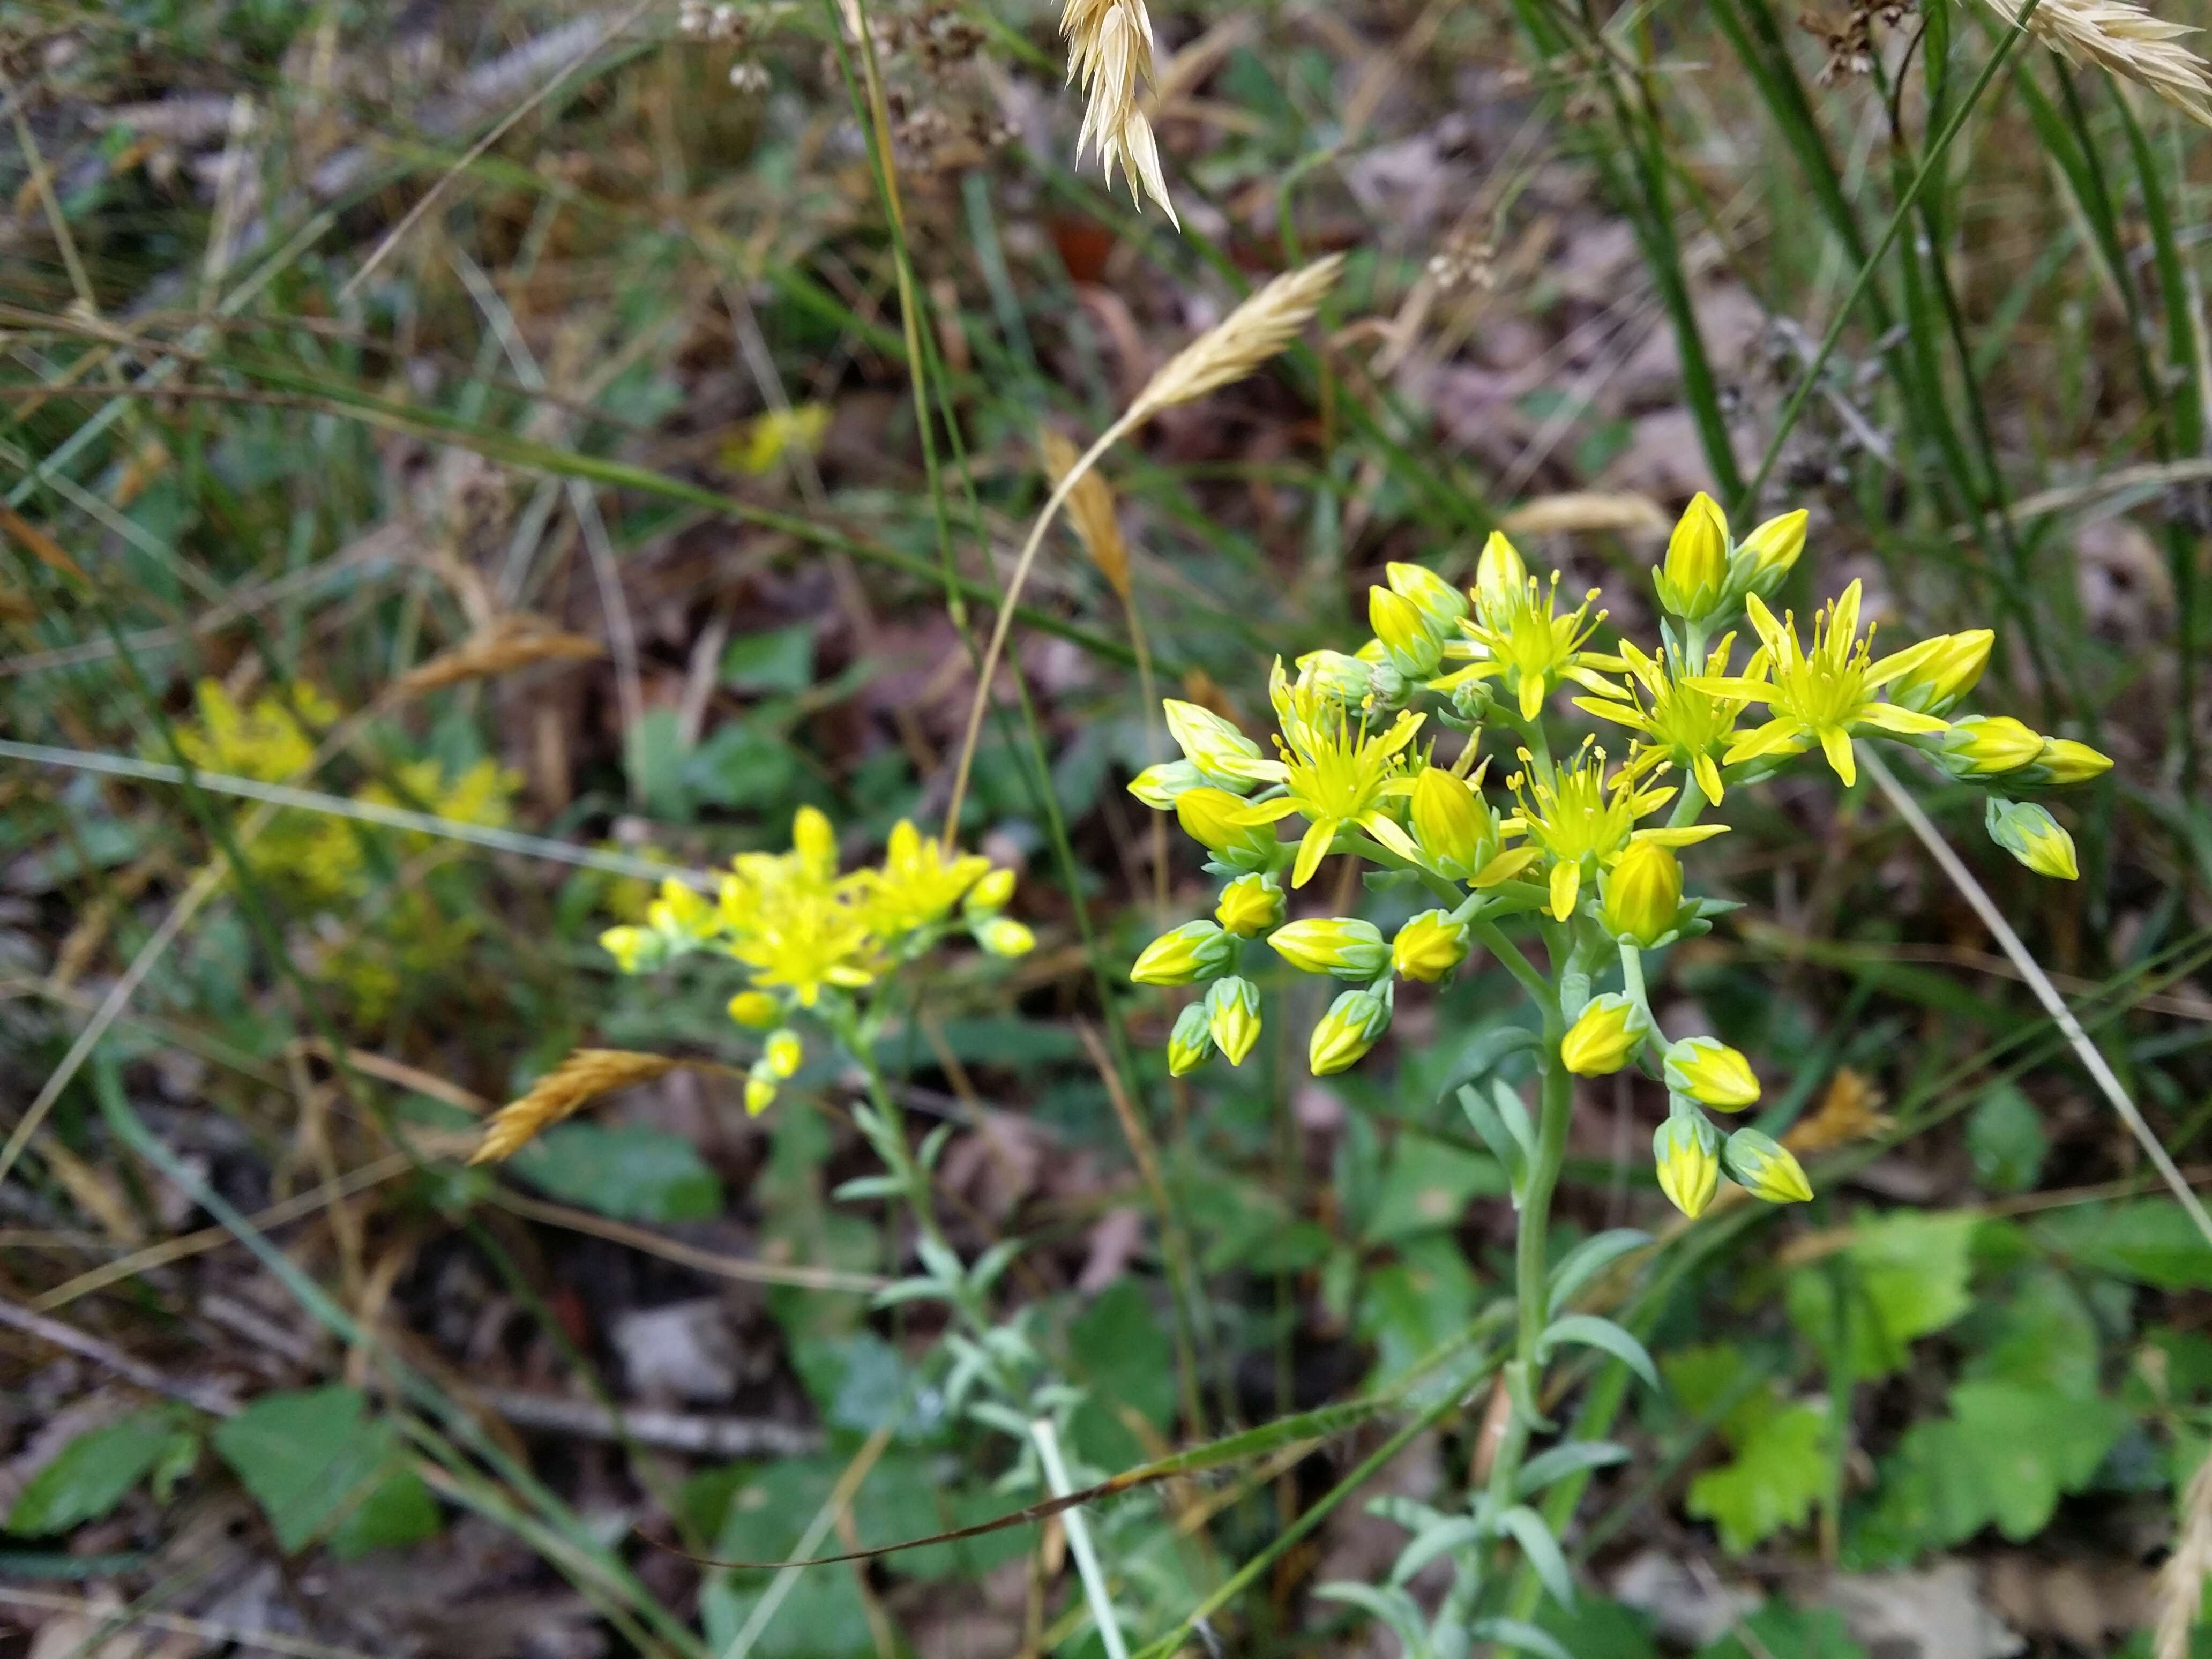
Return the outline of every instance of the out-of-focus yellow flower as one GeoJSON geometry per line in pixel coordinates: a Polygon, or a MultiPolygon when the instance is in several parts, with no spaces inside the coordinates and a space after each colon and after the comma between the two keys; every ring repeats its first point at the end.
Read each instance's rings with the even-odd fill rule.
{"type": "Polygon", "coordinates": [[[1035,948],[1035,935],[1026,925],[1010,918],[998,916],[981,919],[974,927],[974,935],[981,947],[988,954],[1003,958],[1015,958],[1027,954],[1035,948]]]}
{"type": "Polygon", "coordinates": [[[1694,495],[1673,531],[1662,563],[1654,572],[1655,586],[1662,605],[1673,615],[1690,620],[1702,618],[1720,607],[1729,582],[1728,530],[1724,514],[1710,495],[1701,490],[1694,495]]]}
{"type": "Polygon", "coordinates": [[[1310,1041],[1310,1068],[1316,1077],[1342,1073],[1364,1057],[1389,1028],[1391,1008],[1384,999],[1365,990],[1352,990],[1340,994],[1313,1030],[1310,1041]]]}
{"type": "Polygon", "coordinates": [[[1271,826],[1249,822],[1247,803],[1232,793],[1211,786],[1202,786],[1183,791],[1176,799],[1174,811],[1184,831],[1213,854],[1219,862],[1237,870],[1255,871],[1266,868],[1274,859],[1279,841],[1271,826]]]}
{"type": "Polygon", "coordinates": [[[1259,1037],[1261,1027],[1261,1001],[1257,988],[1241,977],[1231,976],[1216,981],[1209,989],[1204,1003],[1211,1038],[1232,1066],[1240,1066],[1259,1037]]]}
{"type": "Polygon", "coordinates": [[[1129,973],[1133,983],[1174,987],[1218,975],[1234,963],[1238,941],[1211,921],[1188,921],[1154,939],[1139,955],[1129,973]]]}
{"type": "Polygon", "coordinates": [[[2045,739],[2022,722],[2008,716],[1974,716],[1954,720],[1943,734],[1942,757],[1946,769],[1960,777],[1988,777],[2012,772],[2038,759],[2045,739]]]}
{"type": "Polygon", "coordinates": [[[1768,704],[1771,720],[1734,740],[1724,758],[1726,763],[1769,756],[1794,755],[1818,743],[1838,776],[1848,786],[1856,780],[1851,734],[1861,726],[1906,736],[1943,732],[1944,721],[1878,699],[1876,692],[1904,671],[1895,654],[1875,663],[1870,656],[1870,639],[1857,635],[1863,586],[1855,580],[1832,605],[1816,615],[1810,651],[1798,641],[1792,617],[1777,620],[1755,592],[1747,599],[1747,612],[1765,647],[1769,678],[1700,677],[1692,684],[1712,695],[1740,697],[1768,704]]]}
{"type": "Polygon", "coordinates": [[[1203,1000],[1188,1005],[1179,1015],[1171,1033],[1166,1052],[1170,1076],[1182,1077],[1199,1066],[1214,1051],[1207,1006],[1203,1000]]]}
{"type": "Polygon", "coordinates": [[[1654,1133],[1653,1151],[1659,1185],[1668,1200],[1686,1215],[1694,1219],[1708,1206],[1717,1192],[1721,1172],[1719,1136],[1711,1123],[1699,1114],[1671,1115],[1654,1133]]]}
{"type": "Polygon", "coordinates": [[[1486,539],[1478,560],[1474,593],[1474,611],[1492,626],[1498,626],[1520,600],[1529,578],[1522,556],[1502,532],[1492,532],[1486,539]]]}
{"type": "Polygon", "coordinates": [[[1730,1177],[1758,1198],[1774,1203],[1808,1201],[1814,1194],[1803,1170],[1793,1154],[1774,1139],[1753,1128],[1737,1129],[1726,1139],[1723,1158],[1730,1177]]]}
{"type": "Polygon", "coordinates": [[[909,821],[901,820],[890,833],[882,865],[857,873],[856,881],[866,923],[878,938],[888,942],[942,921],[991,867],[988,860],[970,854],[949,857],[937,837],[922,836],[909,821]]]}
{"type": "Polygon", "coordinates": [[[1435,672],[1442,659],[1443,643],[1429,616],[1412,600],[1385,586],[1376,586],[1369,589],[1369,620],[1375,636],[1382,644],[1391,665],[1408,678],[1425,678],[1435,672]]]}
{"type": "Polygon", "coordinates": [[[1285,914],[1285,896],[1271,874],[1251,873],[1238,878],[1224,888],[1214,914],[1223,929],[1242,937],[1255,937],[1279,924],[1285,914]]]}
{"type": "Polygon", "coordinates": [[[1535,720],[1550,693],[1570,678],[1599,692],[1608,688],[1595,669],[1614,664],[1613,659],[1586,655],[1583,647],[1607,613],[1590,611],[1598,592],[1592,588],[1577,608],[1563,615],[1558,612],[1559,575],[1554,573],[1548,588],[1529,577],[1516,594],[1480,605],[1477,614],[1459,623],[1464,638],[1446,647],[1444,655],[1455,659],[1474,659],[1468,666],[1429,683],[1431,690],[1449,693],[1468,684],[1495,679],[1516,705],[1523,722],[1535,720]]]}
{"type": "Polygon", "coordinates": [[[1207,783],[1235,791],[1249,791],[1254,781],[1267,775],[1260,746],[1229,721],[1198,704],[1167,698],[1162,705],[1170,732],[1187,758],[1207,783]]]}
{"type": "Polygon", "coordinates": [[[666,948],[663,937],[653,930],[629,926],[618,926],[606,929],[599,935],[599,943],[615,960],[619,969],[625,974],[635,974],[658,965],[666,948]]]}
{"type": "Polygon", "coordinates": [[[764,1044],[763,1059],[769,1071],[779,1079],[787,1079],[795,1075],[803,1063],[804,1051],[802,1042],[797,1033],[788,1029],[781,1029],[770,1034],[764,1044]]]}
{"type": "Polygon", "coordinates": [[[1797,509],[1763,522],[1737,545],[1732,562],[1734,576],[1753,594],[1770,598],[1802,555],[1806,542],[1808,514],[1805,509],[1797,509]]]}
{"type": "Polygon", "coordinates": [[[1561,1058],[1567,1069],[1577,1075],[1595,1076],[1616,1073],[1626,1064],[1650,1030],[1649,1020],[1635,1000],[1617,994],[1604,994],[1590,1000],[1561,1042],[1561,1058]]]}
{"type": "Polygon", "coordinates": [[[1386,578],[1392,591],[1415,605],[1429,620],[1439,640],[1452,634],[1459,619],[1469,612],[1468,595],[1425,567],[1406,562],[1391,562],[1386,566],[1386,578]]]}
{"type": "Polygon", "coordinates": [[[1680,862],[1672,850],[1655,841],[1632,842],[1601,878],[1601,921],[1609,934],[1643,947],[1651,947],[1675,930],[1682,901],[1683,877],[1680,862]]]}
{"type": "Polygon", "coordinates": [[[1508,781],[1519,799],[1519,815],[1504,828],[1522,830],[1549,860],[1550,915],[1562,921],[1573,914],[1582,884],[1616,860],[1634,840],[1671,848],[1692,844],[1725,832],[1727,826],[1716,824],[1638,830],[1636,824],[1674,799],[1674,787],[1644,787],[1632,766],[1606,776],[1606,752],[1587,744],[1575,761],[1553,768],[1548,776],[1537,774],[1526,750],[1522,751],[1524,770],[1508,781]]]}
{"type": "Polygon", "coordinates": [[[721,920],[715,902],[687,884],[674,878],[664,878],[658,898],[647,908],[647,921],[656,930],[673,939],[690,942],[702,939],[719,931],[721,920]]]}
{"type": "Polygon", "coordinates": [[[781,1016],[781,1006],[776,999],[763,992],[747,989],[734,995],[727,1004],[727,1013],[735,1023],[750,1029],[765,1030],[775,1024],[781,1016]]]}
{"type": "Polygon", "coordinates": [[[1413,786],[1404,754],[1425,717],[1403,712],[1379,732],[1371,732],[1364,713],[1355,725],[1348,708],[1314,687],[1291,683],[1279,658],[1271,672],[1270,690],[1283,735],[1277,740],[1281,759],[1247,763],[1246,776],[1283,785],[1285,794],[1246,809],[1249,823],[1271,823],[1296,814],[1307,817],[1310,826],[1300,843],[1291,880],[1293,888],[1305,884],[1341,830],[1357,826],[1407,862],[1419,862],[1419,848],[1390,812],[1390,804],[1409,794],[1413,786]]]}
{"type": "Polygon", "coordinates": [[[1991,796],[1986,808],[1986,826],[1993,841],[2033,872],[2053,879],[2078,880],[2078,862],[2072,838],[2045,808],[2033,803],[2020,804],[1991,796]]]}
{"type": "Polygon", "coordinates": [[[1747,1058],[1741,1052],[1708,1036],[1675,1041],[1666,1052],[1663,1071],[1669,1088],[1705,1105],[1727,1110],[1739,1110],[1757,1102],[1761,1090],[1747,1058]]]}
{"type": "Polygon", "coordinates": [[[2069,786],[2085,782],[2111,769],[2113,763],[2111,758],[2086,744],[2065,738],[2045,738],[2035,762],[2053,785],[2069,786]]]}
{"type": "Polygon", "coordinates": [[[753,1075],[747,1079],[744,1093],[744,1104],[748,1115],[757,1116],[767,1109],[776,1097],[777,1087],[773,1079],[753,1075]]]}
{"type": "Polygon", "coordinates": [[[1994,639],[1993,631],[1986,629],[1935,635],[1895,654],[1898,672],[1887,687],[1889,701],[1901,708],[1942,717],[1978,682],[1988,661],[1994,639]]]}
{"type": "Polygon", "coordinates": [[[1375,925],[1357,918],[1310,918],[1291,922],[1277,929],[1269,938],[1269,945],[1293,967],[1305,973],[1327,973],[1347,979],[1372,979],[1381,975],[1390,958],[1390,950],[1375,925]]]}
{"type": "Polygon", "coordinates": [[[769,410],[744,422],[724,445],[721,456],[726,465],[742,474],[757,477],[768,473],[792,450],[811,453],[818,448],[829,425],[832,411],[826,404],[810,402],[782,410],[769,410]]]}
{"type": "MultiPolygon", "coordinates": [[[[1604,695],[1574,698],[1575,706],[1599,717],[1641,732],[1649,742],[1632,763],[1639,774],[1665,761],[1691,772],[1708,802],[1719,804],[1723,787],[1717,757],[1727,750],[1747,700],[1713,694],[1698,687],[1696,676],[1685,676],[1667,651],[1649,656],[1630,641],[1622,641],[1618,655],[1631,678],[1608,684],[1604,695]]],[[[1712,648],[1704,669],[1706,676],[1723,676],[1735,635],[1730,634],[1712,648]]],[[[1746,673],[1753,679],[1763,674],[1764,659],[1756,657],[1746,673]]]]}
{"type": "Polygon", "coordinates": [[[1391,962],[1396,975],[1409,980],[1434,984],[1460,964],[1468,956],[1468,928],[1466,923],[1451,921],[1444,910],[1433,909],[1415,915],[1401,927],[1392,941],[1391,962]]]}
{"type": "Polygon", "coordinates": [[[1004,908],[1014,894],[1017,879],[1015,872],[1012,868],[1000,867],[992,869],[976,880],[962,902],[963,912],[972,918],[993,915],[1004,908]]]}

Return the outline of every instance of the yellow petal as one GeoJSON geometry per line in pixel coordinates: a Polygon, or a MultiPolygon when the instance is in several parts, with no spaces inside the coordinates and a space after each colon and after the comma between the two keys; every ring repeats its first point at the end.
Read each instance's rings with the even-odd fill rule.
{"type": "Polygon", "coordinates": [[[1856,718],[1861,722],[1889,732],[1908,734],[1927,734],[1948,730],[1948,722],[1933,716],[1917,713],[1887,702],[1874,702],[1863,708],[1856,718]]]}
{"type": "Polygon", "coordinates": [[[1545,684],[1541,677],[1531,677],[1524,674],[1521,680],[1518,693],[1520,712],[1524,721],[1532,721],[1537,718],[1542,708],[1545,695],[1545,684]]]}
{"type": "Polygon", "coordinates": [[[1536,848],[1524,847],[1500,853],[1483,866],[1472,879],[1470,885],[1478,890],[1484,890],[1498,885],[1517,875],[1540,857],[1536,848]]]}
{"type": "Polygon", "coordinates": [[[1709,803],[1718,805],[1723,799],[1723,784],[1719,769],[1708,753],[1700,753],[1692,763],[1692,770],[1701,791],[1709,803]]]}
{"type": "Polygon", "coordinates": [[[1322,820],[1312,824],[1302,838],[1293,871],[1291,884],[1294,888],[1304,885],[1328,852],[1338,827],[1334,821],[1322,820]]]}
{"type": "Polygon", "coordinates": [[[1578,862],[1563,862],[1553,866],[1550,877],[1550,913],[1555,920],[1564,921],[1572,914],[1579,888],[1580,869],[1578,862]]]}
{"type": "Polygon", "coordinates": [[[1375,839],[1393,853],[1412,863],[1420,863],[1419,851],[1416,844],[1401,827],[1385,813],[1370,812],[1362,816],[1358,822],[1375,839]]]}
{"type": "Polygon", "coordinates": [[[1831,726],[1820,728],[1818,734],[1823,751],[1834,771],[1847,787],[1856,783],[1855,756],[1849,733],[1842,727],[1831,726]]]}

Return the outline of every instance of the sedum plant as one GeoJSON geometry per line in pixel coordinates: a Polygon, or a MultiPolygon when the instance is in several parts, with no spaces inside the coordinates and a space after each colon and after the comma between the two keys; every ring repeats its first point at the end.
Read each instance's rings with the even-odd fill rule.
{"type": "Polygon", "coordinates": [[[2037,873],[2070,879],[2077,873],[2071,839],[2044,806],[2016,799],[2094,777],[2111,763],[2084,744],[2041,736],[2011,717],[1959,713],[1990,656],[1988,629],[1943,635],[1878,656],[1856,580],[1802,626],[1769,604],[1804,550],[1807,514],[1787,513],[1735,538],[1718,506],[1701,493],[1682,516],[1653,575],[1658,638],[1602,640],[1595,590],[1568,605],[1557,574],[1540,581],[1505,536],[1490,536],[1467,592],[1421,567],[1395,563],[1368,597],[1372,637],[1352,653],[1323,650],[1271,669],[1272,752],[1215,712],[1171,699],[1164,714],[1182,757],[1141,773],[1131,793],[1175,814],[1223,884],[1212,916],[1175,927],[1143,950],[1131,972],[1138,984],[1197,989],[1167,1041],[1169,1070],[1184,1075],[1216,1056],[1240,1065],[1261,1035],[1264,1000],[1249,972],[1270,953],[1293,969],[1342,983],[1307,1042],[1311,1071],[1323,1076],[1355,1066],[1389,1031],[1398,981],[1439,982],[1485,951],[1516,981],[1533,1012],[1541,1088],[1534,1113],[1503,1084],[1459,1096],[1476,1130],[1509,1171],[1517,1217],[1515,1345],[1502,1373],[1511,1410],[1483,1486],[1460,1516],[1395,1514],[1417,1532],[1389,1584],[1334,1588],[1391,1623],[1414,1654],[1463,1654],[1472,1637],[1546,1650],[1543,1633],[1485,1607],[1485,1566],[1510,1540],[1555,1595],[1572,1593],[1556,1543],[1525,1498],[1547,1481],[1610,1459],[1605,1448],[1561,1446],[1531,1458],[1544,1363],[1563,1344],[1594,1345],[1651,1376],[1650,1359],[1626,1330],[1568,1306],[1574,1288],[1642,1234],[1602,1234],[1553,1271],[1547,1259],[1547,1220],[1565,1149],[1576,1079],[1639,1066],[1668,1088],[1669,1112],[1653,1139],[1658,1185],[1685,1216],[1698,1217],[1729,1182],[1772,1204],[1809,1200],[1812,1188],[1795,1156],[1759,1130],[1715,1124],[1758,1101],[1760,1085],[1741,1053],[1709,1036],[1668,1038],[1647,994],[1644,953],[1705,932],[1729,904],[1687,890],[1682,855],[1729,828],[1712,816],[1738,792],[1813,756],[1850,786],[1861,738],[1906,744],[1954,779],[1986,788],[1991,838],[2037,873]],[[1417,889],[1435,901],[1389,936],[1357,916],[1288,916],[1288,901],[1333,854],[1362,861],[1368,886],[1417,889]],[[1403,1585],[1424,1564],[1452,1560],[1455,1584],[1434,1619],[1425,1619],[1403,1585]],[[1596,727],[1577,739],[1565,734],[1562,701],[1596,727]]]}

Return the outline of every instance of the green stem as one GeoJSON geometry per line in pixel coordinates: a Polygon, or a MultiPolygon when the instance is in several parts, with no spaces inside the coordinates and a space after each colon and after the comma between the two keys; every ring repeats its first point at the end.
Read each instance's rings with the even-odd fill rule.
{"type": "MultiPolygon", "coordinates": [[[[1559,1054],[1560,1024],[1554,1002],[1547,1011],[1546,1046],[1537,1150],[1529,1171],[1520,1215],[1516,1254],[1517,1334],[1514,1358],[1508,1364],[1519,1373],[1519,1397],[1533,1407],[1538,1397],[1539,1349],[1549,1316],[1547,1241],[1549,1208],[1563,1164],[1573,1093],[1572,1079],[1559,1054]]],[[[1518,1404],[1512,1412],[1490,1469],[1489,1492],[1500,1505],[1510,1504],[1533,1425],[1518,1404]]]]}

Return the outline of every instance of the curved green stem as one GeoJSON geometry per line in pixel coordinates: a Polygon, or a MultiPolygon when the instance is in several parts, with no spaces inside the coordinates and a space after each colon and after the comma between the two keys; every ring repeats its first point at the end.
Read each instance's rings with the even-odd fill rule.
{"type": "MultiPolygon", "coordinates": [[[[1508,1364],[1519,1372],[1518,1398],[1533,1405],[1537,1399],[1540,1342],[1549,1317],[1547,1239],[1549,1208],[1563,1164],[1573,1095],[1572,1079],[1559,1054],[1560,1025],[1555,1002],[1547,1011],[1546,1048],[1536,1153],[1529,1169],[1520,1213],[1516,1252],[1516,1336],[1515,1355],[1508,1364]]],[[[1492,1463],[1488,1491],[1499,1505],[1510,1504],[1534,1425],[1516,1403],[1492,1463]]]]}

